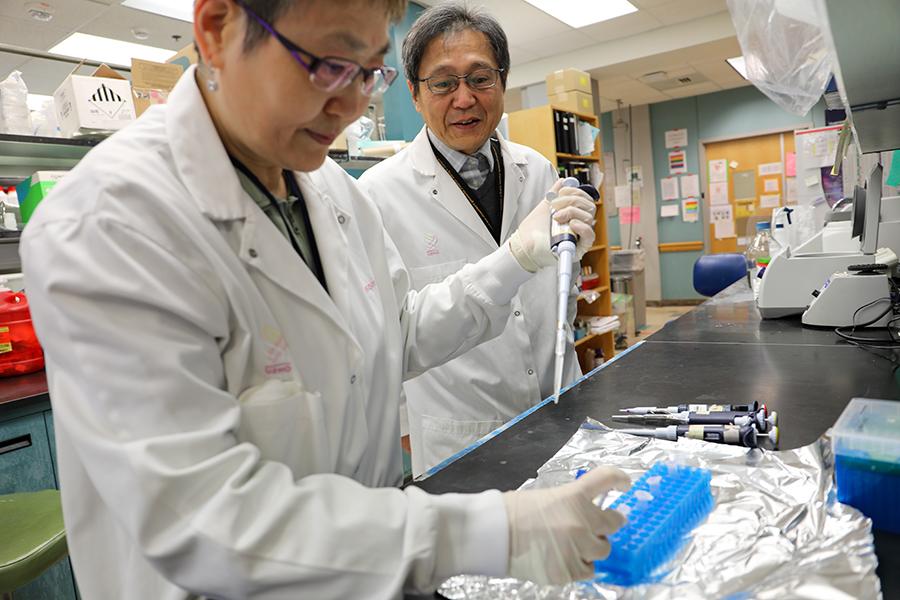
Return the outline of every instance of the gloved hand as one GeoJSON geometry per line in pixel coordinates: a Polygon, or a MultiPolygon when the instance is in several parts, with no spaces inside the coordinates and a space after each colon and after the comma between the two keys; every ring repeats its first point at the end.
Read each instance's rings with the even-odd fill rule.
{"type": "Polygon", "coordinates": [[[592,577],[594,573],[593,561],[605,559],[610,553],[610,545],[606,537],[619,529],[626,521],[625,517],[613,510],[603,510],[593,504],[594,498],[612,489],[627,490],[631,484],[629,477],[621,470],[611,467],[597,467],[574,482],[556,488],[507,492],[503,493],[509,522],[510,542],[509,576],[542,584],[563,584],[592,577]]]}
{"type": "Polygon", "coordinates": [[[523,268],[530,272],[536,272],[541,268],[556,265],[557,258],[550,248],[550,218],[562,224],[568,224],[579,238],[576,244],[576,260],[580,259],[594,243],[595,237],[594,229],[596,204],[584,191],[570,187],[562,187],[562,179],[554,184],[550,191],[557,194],[556,198],[550,202],[543,200],[528,214],[510,238],[509,243],[511,252],[523,268]]]}

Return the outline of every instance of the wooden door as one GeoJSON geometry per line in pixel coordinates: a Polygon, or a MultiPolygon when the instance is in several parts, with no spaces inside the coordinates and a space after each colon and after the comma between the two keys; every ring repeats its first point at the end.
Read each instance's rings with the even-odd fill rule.
{"type": "Polygon", "coordinates": [[[713,208],[710,188],[709,161],[724,159],[728,165],[728,201],[732,208],[735,223],[733,236],[717,239],[715,225],[709,220],[710,253],[744,252],[753,237],[756,222],[770,220],[773,206],[761,206],[761,196],[780,194],[780,205],[784,205],[787,200],[787,182],[784,165],[786,154],[794,152],[794,132],[784,132],[717,142],[704,143],[707,173],[705,185],[706,207],[713,208]],[[735,188],[736,178],[747,178],[743,173],[752,171],[755,184],[752,194],[744,193],[737,197],[735,188]],[[760,175],[759,166],[779,162],[782,171],[776,175],[760,175]],[[777,181],[777,191],[772,190],[773,180],[777,181]],[[770,181],[768,191],[766,187],[766,180],[770,181]]]}

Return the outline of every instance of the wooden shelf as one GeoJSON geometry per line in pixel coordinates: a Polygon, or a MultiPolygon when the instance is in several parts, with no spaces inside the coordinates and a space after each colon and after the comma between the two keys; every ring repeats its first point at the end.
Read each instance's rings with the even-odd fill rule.
{"type": "Polygon", "coordinates": [[[595,155],[577,155],[573,154],[557,153],[557,157],[561,159],[572,160],[576,160],[586,162],[599,162],[599,157],[595,155]]]}
{"type": "Polygon", "coordinates": [[[594,339],[599,337],[599,335],[591,333],[586,335],[586,336],[575,341],[574,346],[577,348],[581,346],[586,344],[594,339]]]}
{"type": "Polygon", "coordinates": [[[594,252],[601,251],[606,249],[606,245],[595,245],[590,248],[589,248],[588,252],[594,252]]]}

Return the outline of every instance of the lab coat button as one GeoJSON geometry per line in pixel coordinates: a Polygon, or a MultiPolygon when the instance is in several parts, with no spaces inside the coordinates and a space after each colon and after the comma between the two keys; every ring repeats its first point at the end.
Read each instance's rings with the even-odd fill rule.
{"type": "Polygon", "coordinates": [[[520,175],[519,180],[521,182],[525,181],[524,180],[524,177],[521,177],[520,175]]]}
{"type": "Polygon", "coordinates": [[[437,189],[433,189],[432,192],[433,195],[437,195],[438,194],[438,190],[437,189]]]}
{"type": "Polygon", "coordinates": [[[514,313],[515,316],[517,317],[521,316],[521,311],[516,310],[514,313]]]}
{"type": "Polygon", "coordinates": [[[354,384],[355,384],[357,378],[355,374],[353,375],[351,375],[350,380],[351,385],[354,384]]]}
{"type": "Polygon", "coordinates": [[[528,371],[527,371],[529,375],[533,375],[534,374],[534,370],[532,369],[528,369],[528,371]]]}
{"type": "Polygon", "coordinates": [[[254,248],[250,248],[248,251],[249,256],[252,258],[256,258],[258,257],[258,253],[254,248]]]}
{"type": "Polygon", "coordinates": [[[339,215],[337,221],[338,219],[339,224],[343,225],[344,224],[346,220],[344,216],[343,215],[339,215]]]}

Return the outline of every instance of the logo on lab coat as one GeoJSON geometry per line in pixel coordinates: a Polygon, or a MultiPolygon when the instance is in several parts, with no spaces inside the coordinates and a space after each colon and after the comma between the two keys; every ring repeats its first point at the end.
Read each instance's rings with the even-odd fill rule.
{"type": "Polygon", "coordinates": [[[265,324],[262,329],[262,338],[265,345],[266,363],[264,369],[266,375],[289,373],[293,370],[289,360],[288,347],[285,339],[281,332],[275,328],[265,324]]]}
{"type": "Polygon", "coordinates": [[[438,242],[438,239],[436,235],[428,233],[424,235],[426,246],[425,252],[426,256],[435,256],[440,254],[440,251],[437,246],[438,242]]]}

